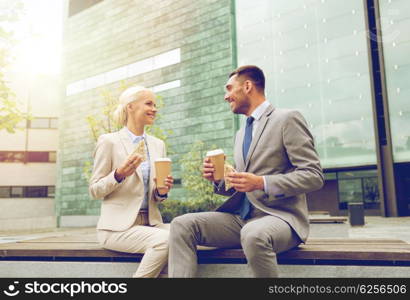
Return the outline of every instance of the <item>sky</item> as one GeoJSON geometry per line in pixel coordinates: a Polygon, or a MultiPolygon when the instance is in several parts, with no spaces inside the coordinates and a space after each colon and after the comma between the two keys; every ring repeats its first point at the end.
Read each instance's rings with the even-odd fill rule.
{"type": "Polygon", "coordinates": [[[19,21],[13,25],[14,36],[17,41],[17,44],[12,54],[15,58],[12,68],[15,72],[20,73],[59,75],[61,71],[61,51],[63,19],[63,0],[21,0],[24,6],[22,14],[19,21]]]}

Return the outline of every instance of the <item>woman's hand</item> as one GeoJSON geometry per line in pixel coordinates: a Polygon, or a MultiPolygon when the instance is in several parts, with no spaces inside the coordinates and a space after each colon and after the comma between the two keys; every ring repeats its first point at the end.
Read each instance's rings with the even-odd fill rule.
{"type": "MultiPolygon", "coordinates": [[[[170,175],[168,175],[164,182],[165,186],[166,187],[157,187],[157,190],[158,194],[163,195],[167,194],[173,186],[173,182],[174,180],[172,176],[170,175]]],[[[157,180],[155,177],[154,180],[157,186],[157,180]]]]}
{"type": "Polygon", "coordinates": [[[142,161],[142,157],[138,154],[132,154],[123,164],[121,167],[116,170],[115,175],[115,176],[118,181],[122,181],[125,178],[133,174],[138,166],[140,165],[142,161]]]}

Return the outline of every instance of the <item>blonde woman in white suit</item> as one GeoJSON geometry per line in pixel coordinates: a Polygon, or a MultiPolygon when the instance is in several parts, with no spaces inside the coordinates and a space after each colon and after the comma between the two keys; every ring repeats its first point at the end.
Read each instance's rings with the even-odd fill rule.
{"type": "Polygon", "coordinates": [[[164,224],[158,207],[159,203],[167,198],[167,195],[173,184],[173,179],[170,175],[165,181],[166,188],[157,189],[156,184],[154,162],[156,158],[166,157],[165,145],[163,141],[145,133],[145,126],[153,124],[157,113],[156,98],[152,91],[143,87],[135,86],[124,91],[119,98],[119,103],[114,115],[118,122],[124,126],[120,131],[101,135],[98,140],[94,154],[94,165],[89,187],[89,192],[93,199],[102,199],[101,213],[97,227],[97,234],[99,242],[104,248],[117,251],[131,253],[145,253],[136,272],[132,277],[158,277],[167,262],[168,254],[168,244],[169,224],[164,224]],[[140,140],[144,141],[147,159],[143,162],[140,154],[132,154],[140,140]]]}

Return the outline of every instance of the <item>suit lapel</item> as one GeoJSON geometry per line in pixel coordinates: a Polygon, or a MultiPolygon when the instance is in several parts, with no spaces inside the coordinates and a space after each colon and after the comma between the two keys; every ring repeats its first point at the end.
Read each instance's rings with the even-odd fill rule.
{"type": "Polygon", "coordinates": [[[269,119],[270,114],[271,114],[274,109],[272,105],[269,105],[268,108],[267,108],[259,121],[260,122],[257,128],[257,131],[254,133],[247,157],[246,157],[244,170],[246,171],[247,168],[249,164],[250,159],[262,134],[264,130],[269,119]]]}
{"type": "Polygon", "coordinates": [[[151,195],[154,187],[154,181],[153,181],[155,169],[154,168],[154,160],[156,159],[157,155],[156,150],[154,146],[153,141],[149,135],[147,133],[146,136],[146,141],[149,155],[150,167],[149,191],[149,195],[151,195]]]}
{"type": "Polygon", "coordinates": [[[245,165],[245,163],[243,159],[243,146],[242,148],[244,137],[244,128],[241,128],[238,132],[235,142],[235,146],[234,153],[237,155],[236,160],[236,168],[238,171],[242,171],[244,169],[245,165]]]}
{"type": "Polygon", "coordinates": [[[120,139],[126,151],[127,155],[129,155],[133,152],[134,146],[132,143],[130,138],[125,127],[119,131],[120,139]]]}
{"type": "MultiPolygon", "coordinates": [[[[120,139],[122,143],[127,154],[127,157],[133,152],[136,146],[131,142],[130,136],[129,136],[126,128],[125,127],[119,131],[120,139]]],[[[142,175],[141,169],[138,167],[136,170],[136,172],[140,180],[142,181],[143,178],[142,175]]]]}

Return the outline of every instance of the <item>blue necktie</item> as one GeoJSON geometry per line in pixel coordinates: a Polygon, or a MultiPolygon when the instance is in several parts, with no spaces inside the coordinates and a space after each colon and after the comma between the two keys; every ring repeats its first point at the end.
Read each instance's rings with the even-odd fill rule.
{"type": "MultiPolygon", "coordinates": [[[[245,130],[245,134],[243,144],[243,158],[245,163],[246,163],[246,159],[252,140],[252,136],[253,124],[254,118],[251,116],[247,118],[245,130]]],[[[246,219],[246,218],[250,211],[250,203],[246,195],[246,193],[242,194],[244,195],[241,205],[239,213],[242,219],[246,219]]]]}

